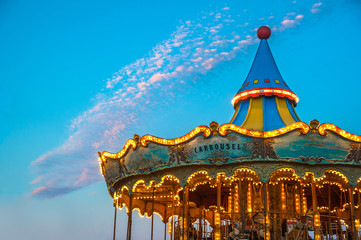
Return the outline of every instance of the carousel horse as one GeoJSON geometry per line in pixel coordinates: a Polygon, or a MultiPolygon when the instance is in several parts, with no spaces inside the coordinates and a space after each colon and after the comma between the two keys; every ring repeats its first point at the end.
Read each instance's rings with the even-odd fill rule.
{"type": "MultiPolygon", "coordinates": [[[[265,218],[263,213],[256,213],[252,218],[253,222],[257,225],[251,227],[251,239],[260,239],[260,240],[264,239],[264,238],[265,218]]],[[[269,227],[269,223],[268,222],[267,227],[269,227]]]]}
{"type": "Polygon", "coordinates": [[[258,239],[258,235],[254,226],[248,227],[246,228],[244,233],[241,232],[242,223],[238,222],[235,222],[232,228],[232,225],[231,227],[231,231],[229,232],[227,240],[237,240],[254,239],[258,239]],[[252,234],[254,233],[255,237],[253,236],[252,238],[252,234]]]}
{"type": "Polygon", "coordinates": [[[236,223],[235,223],[233,228],[231,232],[230,231],[228,239],[237,240],[241,239],[240,238],[240,234],[239,225],[236,223]]]}
{"type": "Polygon", "coordinates": [[[308,231],[313,231],[313,225],[311,221],[307,221],[307,219],[305,218],[300,219],[302,220],[292,219],[288,219],[287,222],[287,226],[286,239],[289,240],[309,240],[311,239],[308,233],[308,231]]]}

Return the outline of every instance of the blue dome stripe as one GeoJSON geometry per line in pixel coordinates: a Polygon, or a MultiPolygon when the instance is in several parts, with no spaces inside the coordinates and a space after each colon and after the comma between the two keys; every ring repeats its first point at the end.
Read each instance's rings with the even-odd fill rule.
{"type": "Polygon", "coordinates": [[[289,101],[291,100],[286,99],[287,106],[289,111],[296,122],[300,122],[301,121],[295,112],[294,107],[293,107],[291,102],[289,101]]]}
{"type": "Polygon", "coordinates": [[[285,126],[285,124],[282,120],[280,115],[279,115],[276,103],[275,97],[263,97],[263,131],[268,131],[277,129],[281,128],[285,126]]]}
{"type": "Polygon", "coordinates": [[[245,120],[249,109],[250,99],[249,99],[244,102],[241,102],[239,108],[237,116],[235,118],[232,123],[233,124],[240,126],[242,125],[245,120]]]}

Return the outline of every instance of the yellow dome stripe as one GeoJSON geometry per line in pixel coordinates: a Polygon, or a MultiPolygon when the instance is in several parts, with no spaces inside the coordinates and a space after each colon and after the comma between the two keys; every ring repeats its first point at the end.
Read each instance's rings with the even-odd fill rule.
{"type": "Polygon", "coordinates": [[[252,130],[263,131],[263,100],[262,96],[257,98],[252,98],[250,99],[250,103],[247,115],[244,122],[241,127],[244,128],[252,130]]]}
{"type": "Polygon", "coordinates": [[[279,114],[282,120],[287,127],[289,125],[296,122],[289,111],[285,98],[280,98],[276,97],[276,103],[279,114]]]}

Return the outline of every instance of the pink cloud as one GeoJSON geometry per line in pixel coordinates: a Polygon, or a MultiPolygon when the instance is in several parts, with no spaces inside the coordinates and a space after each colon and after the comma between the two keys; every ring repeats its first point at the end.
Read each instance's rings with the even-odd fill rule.
{"type": "Polygon", "coordinates": [[[285,27],[287,28],[292,27],[295,25],[295,21],[293,20],[286,19],[282,21],[281,24],[285,27]]]}
{"type": "MultiPolygon", "coordinates": [[[[66,194],[102,180],[97,162],[97,151],[106,150],[116,152],[120,150],[126,139],[132,136],[146,116],[151,115],[151,109],[168,105],[172,96],[184,94],[180,89],[188,88],[192,89],[203,81],[201,77],[207,77],[210,71],[216,71],[218,64],[232,59],[246,50],[248,46],[258,43],[254,29],[256,24],[260,24],[257,19],[241,18],[248,11],[243,11],[238,15],[228,16],[217,11],[208,15],[215,15],[216,18],[205,15],[196,20],[187,21],[185,25],[180,25],[168,39],[158,44],[150,51],[149,55],[125,66],[111,76],[105,83],[106,90],[100,90],[91,106],[71,121],[69,137],[60,145],[54,149],[44,153],[32,163],[39,175],[30,183],[36,186],[32,194],[47,198],[66,194]],[[216,20],[223,17],[230,20],[225,26],[216,20]]],[[[285,14],[281,18],[267,17],[280,25],[272,25],[276,31],[282,31],[299,26],[305,15],[285,14]]],[[[290,13],[297,12],[293,9],[290,13]]]]}
{"type": "Polygon", "coordinates": [[[153,74],[149,80],[149,83],[154,83],[159,81],[162,80],[163,74],[159,73],[155,73],[154,76],[153,74]]]}
{"type": "Polygon", "coordinates": [[[40,182],[43,178],[45,176],[41,175],[39,176],[29,183],[32,184],[36,184],[40,182]]]}
{"type": "Polygon", "coordinates": [[[43,187],[39,187],[33,190],[32,195],[38,195],[42,193],[44,191],[50,188],[48,187],[50,186],[41,186],[43,187]]]}
{"type": "Polygon", "coordinates": [[[140,91],[145,91],[147,86],[148,86],[148,83],[144,82],[141,82],[137,84],[138,87],[140,91]]]}
{"type": "Polygon", "coordinates": [[[319,6],[320,7],[322,4],[322,2],[321,2],[314,4],[311,9],[311,12],[314,14],[320,12],[319,6]]]}

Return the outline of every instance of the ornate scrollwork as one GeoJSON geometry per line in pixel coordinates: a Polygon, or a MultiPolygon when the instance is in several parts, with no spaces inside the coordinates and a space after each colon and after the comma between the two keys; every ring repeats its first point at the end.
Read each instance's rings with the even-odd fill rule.
{"type": "Polygon", "coordinates": [[[122,178],[123,177],[129,174],[130,173],[125,163],[123,162],[125,162],[124,159],[120,159],[119,164],[119,174],[122,178]]]}
{"type": "Polygon", "coordinates": [[[189,161],[187,156],[184,150],[186,150],[185,149],[184,145],[180,145],[176,146],[168,146],[168,148],[170,151],[169,157],[169,161],[168,165],[171,166],[175,161],[177,165],[180,165],[181,162],[188,163],[189,161]]]}
{"type": "Polygon", "coordinates": [[[148,167],[140,168],[139,171],[141,173],[149,172],[153,170],[153,167],[149,166],[148,167]]]}
{"type": "Polygon", "coordinates": [[[226,163],[232,158],[228,157],[214,157],[212,158],[208,158],[207,161],[208,161],[212,164],[217,163],[226,163]]]}
{"type": "Polygon", "coordinates": [[[301,156],[297,159],[302,160],[300,161],[307,163],[305,162],[309,162],[313,161],[317,163],[322,163],[320,162],[327,160],[323,157],[321,157],[315,156],[317,157],[311,156],[312,157],[306,156],[307,157],[301,156]]]}
{"type": "Polygon", "coordinates": [[[349,162],[353,160],[354,160],[354,163],[360,163],[361,159],[361,145],[360,143],[356,143],[350,142],[351,148],[349,152],[346,156],[345,158],[345,162],[349,162]]]}
{"type": "Polygon", "coordinates": [[[254,138],[252,144],[253,142],[253,148],[251,156],[251,159],[259,158],[260,157],[264,159],[270,158],[273,159],[277,159],[278,157],[275,151],[274,150],[272,145],[274,141],[273,139],[262,139],[254,138]]]}

